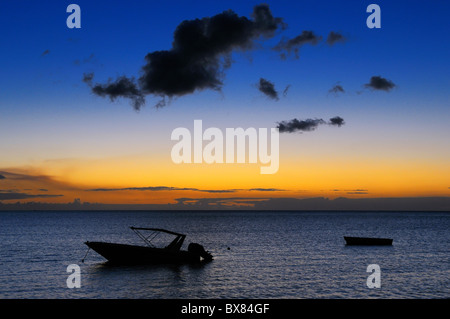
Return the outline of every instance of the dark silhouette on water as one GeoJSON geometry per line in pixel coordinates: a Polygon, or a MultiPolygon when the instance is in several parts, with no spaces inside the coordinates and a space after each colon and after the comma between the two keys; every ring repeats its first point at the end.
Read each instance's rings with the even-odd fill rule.
{"type": "Polygon", "coordinates": [[[98,242],[85,242],[86,245],[108,260],[112,264],[171,264],[207,262],[213,259],[212,255],[204,249],[202,245],[195,243],[190,243],[187,251],[181,249],[186,235],[158,228],[144,228],[130,227],[148,246],[142,246],[116,243],[98,242]],[[176,236],[165,248],[156,248],[151,242],[159,233],[165,233],[176,236]],[[148,236],[144,236],[140,231],[151,231],[152,233],[148,236]]]}
{"type": "Polygon", "coordinates": [[[357,237],[352,237],[344,236],[347,245],[362,245],[366,246],[375,245],[392,245],[393,239],[385,238],[377,238],[357,237]]]}

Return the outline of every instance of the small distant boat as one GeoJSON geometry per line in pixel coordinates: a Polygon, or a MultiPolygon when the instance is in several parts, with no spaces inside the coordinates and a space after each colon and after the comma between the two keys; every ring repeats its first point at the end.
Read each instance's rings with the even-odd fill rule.
{"type": "Polygon", "coordinates": [[[204,249],[202,245],[195,243],[190,243],[187,251],[181,249],[186,235],[158,228],[149,228],[129,227],[148,245],[144,246],[102,242],[84,242],[87,246],[95,251],[106,259],[111,263],[118,264],[162,264],[199,263],[203,261],[211,261],[213,258],[211,254],[204,249]],[[150,242],[160,233],[165,233],[176,236],[165,248],[157,248],[150,242]],[[141,231],[150,231],[150,236],[145,236],[141,231]]]}
{"type": "Polygon", "coordinates": [[[393,239],[385,238],[377,238],[357,237],[352,237],[344,236],[347,245],[392,245],[393,239]]]}

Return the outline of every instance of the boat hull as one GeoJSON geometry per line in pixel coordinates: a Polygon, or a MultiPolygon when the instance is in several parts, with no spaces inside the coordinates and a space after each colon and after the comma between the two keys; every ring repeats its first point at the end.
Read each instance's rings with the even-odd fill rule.
{"type": "Polygon", "coordinates": [[[193,263],[197,263],[201,262],[200,256],[189,252],[180,250],[174,251],[162,248],[156,248],[123,244],[100,242],[86,242],[85,244],[109,261],[110,263],[119,264],[170,264],[193,263]]]}
{"type": "Polygon", "coordinates": [[[350,237],[344,236],[347,245],[361,245],[365,246],[384,245],[392,245],[393,239],[385,238],[376,238],[356,237],[350,237]]]}

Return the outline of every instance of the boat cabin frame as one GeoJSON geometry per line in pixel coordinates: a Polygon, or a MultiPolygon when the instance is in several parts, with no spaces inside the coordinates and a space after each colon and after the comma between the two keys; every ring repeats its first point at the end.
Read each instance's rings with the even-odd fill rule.
{"type": "Polygon", "coordinates": [[[156,248],[151,241],[158,236],[161,232],[169,234],[176,236],[174,240],[168,245],[164,249],[175,251],[179,251],[181,248],[186,237],[186,235],[178,233],[164,229],[158,228],[153,228],[135,227],[131,226],[130,229],[134,231],[149,247],[156,248]],[[146,236],[140,231],[151,231],[150,235],[146,236]]]}

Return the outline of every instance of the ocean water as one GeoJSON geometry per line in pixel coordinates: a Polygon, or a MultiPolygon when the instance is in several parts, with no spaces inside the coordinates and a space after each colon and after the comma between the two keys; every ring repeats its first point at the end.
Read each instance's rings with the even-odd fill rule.
{"type": "Polygon", "coordinates": [[[185,299],[255,298],[259,299],[374,298],[429,299],[450,297],[450,213],[432,212],[235,212],[231,211],[163,212],[117,211],[113,212],[0,212],[0,298],[36,299],[109,298],[142,299],[185,299]],[[109,266],[103,258],[91,250],[83,263],[87,248],[84,241],[102,241],[141,244],[141,240],[130,230],[129,226],[163,228],[187,234],[184,249],[190,241],[200,243],[215,256],[213,262],[202,265],[109,266]],[[361,247],[345,245],[343,235],[394,238],[393,246],[361,247]],[[69,275],[66,268],[73,263],[80,266],[81,288],[68,289],[66,281],[69,275]],[[367,266],[376,263],[380,268],[380,288],[369,288],[367,266]]]}

